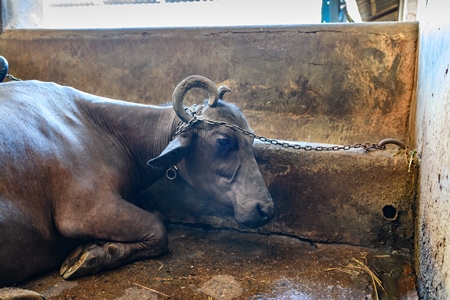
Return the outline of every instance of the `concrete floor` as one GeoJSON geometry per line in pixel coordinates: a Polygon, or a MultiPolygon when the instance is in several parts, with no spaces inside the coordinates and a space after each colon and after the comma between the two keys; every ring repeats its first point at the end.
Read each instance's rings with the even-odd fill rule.
{"type": "Polygon", "coordinates": [[[400,253],[386,253],[355,246],[332,244],[317,244],[300,241],[295,238],[285,236],[242,233],[234,230],[223,230],[195,228],[172,224],[169,231],[170,243],[170,252],[160,258],[133,263],[111,271],[70,281],[64,281],[55,270],[20,286],[40,293],[49,299],[198,299],[299,299],[303,300],[334,299],[377,299],[372,279],[365,267],[377,274],[382,283],[384,290],[378,287],[377,291],[379,299],[417,299],[413,271],[407,256],[400,253]]]}

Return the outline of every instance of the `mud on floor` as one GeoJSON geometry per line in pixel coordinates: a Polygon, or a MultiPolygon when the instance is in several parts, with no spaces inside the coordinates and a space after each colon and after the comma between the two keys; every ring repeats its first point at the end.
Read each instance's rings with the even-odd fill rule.
{"type": "Polygon", "coordinates": [[[41,293],[49,299],[115,299],[119,300],[132,299],[249,299],[253,300],[284,299],[316,300],[327,299],[376,299],[373,277],[368,274],[372,271],[381,279],[383,288],[377,287],[378,299],[417,299],[415,288],[413,269],[403,254],[384,253],[354,246],[330,244],[312,244],[291,237],[243,233],[232,230],[201,229],[172,224],[169,233],[169,253],[156,259],[137,262],[117,269],[71,281],[64,281],[55,270],[21,286],[41,293]],[[366,271],[363,266],[367,266],[370,271],[366,271]]]}

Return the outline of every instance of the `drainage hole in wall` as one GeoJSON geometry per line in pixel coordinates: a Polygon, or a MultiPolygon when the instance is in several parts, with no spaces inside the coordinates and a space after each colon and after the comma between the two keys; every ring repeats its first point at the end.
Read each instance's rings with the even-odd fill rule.
{"type": "Polygon", "coordinates": [[[397,219],[398,215],[397,209],[394,206],[390,205],[385,205],[382,210],[383,214],[384,217],[388,220],[392,221],[397,219]]]}

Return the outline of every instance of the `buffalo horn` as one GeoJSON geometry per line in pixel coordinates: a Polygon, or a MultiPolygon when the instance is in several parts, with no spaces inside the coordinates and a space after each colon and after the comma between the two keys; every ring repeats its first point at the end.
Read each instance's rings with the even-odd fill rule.
{"type": "Polygon", "coordinates": [[[222,99],[223,99],[223,95],[227,92],[230,92],[231,91],[229,87],[225,85],[221,85],[218,89],[219,93],[219,97],[217,98],[222,99]]]}
{"type": "MultiPolygon", "coordinates": [[[[183,101],[186,94],[190,89],[195,88],[201,88],[205,90],[209,93],[209,107],[215,107],[219,99],[219,91],[213,82],[207,78],[197,75],[193,75],[186,78],[177,85],[173,93],[172,99],[173,107],[179,118],[183,121],[187,123],[193,118],[186,112],[183,105],[183,101]]],[[[223,91],[222,96],[224,92],[223,91]]]]}

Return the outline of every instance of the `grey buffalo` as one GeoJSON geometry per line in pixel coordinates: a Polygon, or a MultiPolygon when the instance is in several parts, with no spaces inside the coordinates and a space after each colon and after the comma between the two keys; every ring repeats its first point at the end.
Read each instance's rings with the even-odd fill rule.
{"type": "Polygon", "coordinates": [[[270,221],[274,213],[273,203],[257,164],[252,150],[253,138],[228,126],[199,122],[186,126],[194,117],[183,106],[184,95],[192,88],[203,88],[209,92],[210,98],[194,109],[198,117],[234,125],[251,132],[245,117],[237,107],[219,99],[227,89],[219,89],[208,79],[198,76],[191,76],[182,81],[175,89],[173,96],[173,106],[152,106],[104,98],[52,83],[33,81],[7,82],[0,85],[0,287],[12,285],[45,271],[59,267],[61,275],[66,279],[111,269],[134,261],[156,257],[167,251],[168,241],[165,225],[160,214],[141,209],[133,201],[139,193],[165,175],[167,170],[176,170],[182,178],[219,207],[232,213],[236,221],[248,226],[260,226],[270,221]]]}

